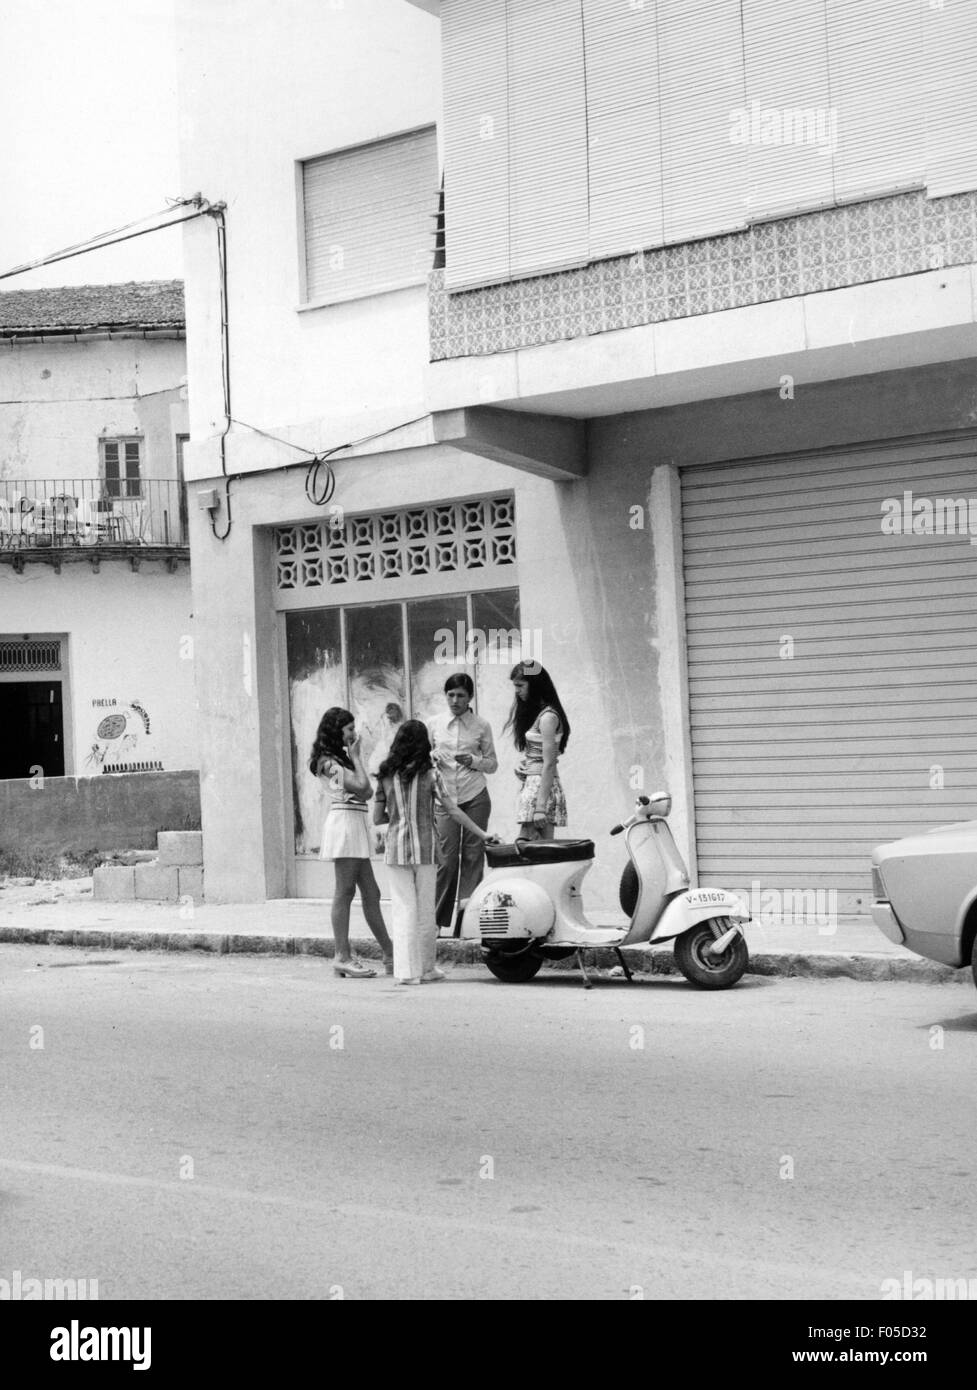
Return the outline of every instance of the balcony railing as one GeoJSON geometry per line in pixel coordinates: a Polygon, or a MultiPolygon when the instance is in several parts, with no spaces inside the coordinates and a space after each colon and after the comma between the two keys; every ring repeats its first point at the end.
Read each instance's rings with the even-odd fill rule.
{"type": "Polygon", "coordinates": [[[148,547],[180,548],[188,546],[186,511],[182,485],[175,480],[63,478],[34,480],[0,480],[0,551],[63,550],[87,547],[139,548],[148,547]]]}

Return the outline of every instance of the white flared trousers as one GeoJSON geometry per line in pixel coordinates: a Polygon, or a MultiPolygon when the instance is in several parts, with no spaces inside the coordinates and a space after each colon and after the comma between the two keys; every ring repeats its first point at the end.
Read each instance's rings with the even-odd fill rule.
{"type": "Polygon", "coordinates": [[[394,955],[394,977],[401,980],[418,978],[435,968],[436,961],[437,927],[435,913],[436,868],[435,864],[402,866],[387,864],[391,901],[391,912],[394,955]]]}

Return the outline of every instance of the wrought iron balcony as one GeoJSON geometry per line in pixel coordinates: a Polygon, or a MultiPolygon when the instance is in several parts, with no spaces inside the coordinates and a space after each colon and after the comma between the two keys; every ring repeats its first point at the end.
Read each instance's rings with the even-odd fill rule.
{"type": "Polygon", "coordinates": [[[171,555],[189,547],[184,486],[176,480],[80,478],[0,480],[0,558],[42,559],[48,556],[57,560],[115,554],[171,555]]]}

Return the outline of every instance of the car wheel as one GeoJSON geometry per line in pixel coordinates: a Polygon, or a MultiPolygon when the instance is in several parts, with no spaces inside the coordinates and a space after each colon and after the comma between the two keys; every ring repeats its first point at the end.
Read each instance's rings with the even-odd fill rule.
{"type": "Polygon", "coordinates": [[[975,938],[972,950],[971,963],[972,972],[975,984],[977,987],[977,935],[975,938]]]}

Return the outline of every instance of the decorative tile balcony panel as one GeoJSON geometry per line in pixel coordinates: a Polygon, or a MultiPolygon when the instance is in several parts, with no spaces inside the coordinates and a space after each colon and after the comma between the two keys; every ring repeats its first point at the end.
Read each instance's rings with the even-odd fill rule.
{"type": "Polygon", "coordinates": [[[646,324],[687,317],[953,266],[977,262],[977,191],[931,200],[920,191],[799,215],[714,238],[648,250],[591,264],[579,269],[457,293],[445,290],[443,270],[432,273],[429,292],[431,361],[492,354],[646,324]]]}
{"type": "Polygon", "coordinates": [[[186,514],[177,480],[116,479],[0,479],[0,553],[93,552],[110,548],[136,552],[161,548],[168,551],[188,547],[186,514]]]}

